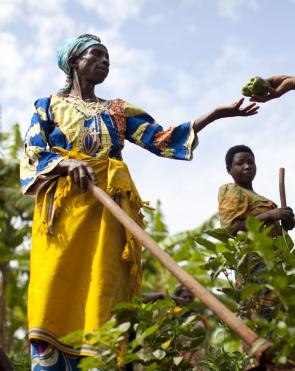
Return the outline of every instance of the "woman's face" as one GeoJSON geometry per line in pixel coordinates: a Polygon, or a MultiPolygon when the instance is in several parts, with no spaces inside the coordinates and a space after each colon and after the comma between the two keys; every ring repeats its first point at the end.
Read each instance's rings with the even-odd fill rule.
{"type": "Polygon", "coordinates": [[[98,84],[103,82],[108,75],[109,71],[110,62],[109,61],[109,55],[107,49],[102,45],[98,44],[89,47],[81,53],[81,54],[75,61],[72,65],[75,68],[80,79],[86,80],[94,84],[98,84]]]}
{"type": "Polygon", "coordinates": [[[250,185],[252,182],[256,174],[256,167],[255,160],[251,153],[245,152],[239,152],[234,155],[231,167],[229,170],[229,173],[233,178],[236,184],[241,185],[250,185]]]}

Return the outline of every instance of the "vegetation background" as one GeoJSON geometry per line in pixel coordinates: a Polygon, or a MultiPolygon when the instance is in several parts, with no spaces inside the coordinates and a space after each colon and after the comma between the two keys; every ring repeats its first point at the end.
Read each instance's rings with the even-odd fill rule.
{"type": "MultiPolygon", "coordinates": [[[[171,235],[165,222],[159,200],[154,211],[146,210],[146,228],[149,233],[167,253],[173,257],[182,267],[209,289],[236,314],[244,317],[250,327],[274,344],[270,352],[274,369],[293,369],[295,365],[295,259],[293,242],[287,234],[275,240],[269,238],[266,231],[261,231],[259,222],[253,218],[248,220],[248,232],[239,233],[234,240],[225,231],[216,227],[216,214],[197,228],[171,235]],[[249,268],[243,264],[248,253],[257,252],[265,262],[264,283],[248,283],[241,292],[236,289],[233,271],[237,272],[245,278],[249,277],[249,268]],[[270,323],[257,316],[257,308],[254,307],[245,312],[245,306],[264,288],[271,289],[278,297],[276,315],[270,323]]],[[[85,359],[81,365],[85,371],[90,367],[99,367],[106,370],[115,370],[124,365],[134,362],[145,370],[242,370],[255,365],[251,355],[241,342],[201,303],[197,300],[187,308],[179,309],[170,296],[179,283],[148,252],[144,250],[142,263],[143,271],[143,292],[166,292],[166,299],[147,304],[138,299],[131,303],[121,303],[116,310],[116,316],[99,331],[91,334],[71,333],[65,341],[75,343],[79,337],[84,336],[97,352],[97,357],[85,359]],[[132,334],[132,340],[122,349],[122,341],[128,335],[132,334]]],[[[29,370],[29,345],[27,340],[26,315],[27,292],[29,269],[30,233],[34,198],[22,196],[19,183],[19,156],[22,149],[22,140],[18,124],[15,124],[10,132],[1,134],[0,169],[0,346],[7,352],[13,363],[16,370],[29,370]]]]}

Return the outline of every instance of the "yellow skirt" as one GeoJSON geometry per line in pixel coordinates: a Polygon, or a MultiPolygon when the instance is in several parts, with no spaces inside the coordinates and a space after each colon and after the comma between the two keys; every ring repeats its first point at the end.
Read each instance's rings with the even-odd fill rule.
{"type": "MultiPolygon", "coordinates": [[[[96,330],[111,317],[112,308],[119,302],[131,300],[132,295],[140,295],[140,263],[141,247],[115,218],[88,192],[82,194],[76,185],[72,185],[70,177],[60,177],[38,192],[36,200],[32,236],[31,268],[28,307],[29,339],[37,339],[49,342],[62,351],[76,355],[89,355],[93,353],[87,344],[81,344],[80,351],[60,342],[60,338],[76,330],[83,330],[85,334],[96,330]]],[[[83,155],[57,149],[55,150],[66,158],[78,158],[88,162],[97,172],[100,187],[116,200],[125,212],[139,224],[143,227],[141,209],[142,203],[126,165],[121,161],[113,159],[99,160],[83,155]]]]}

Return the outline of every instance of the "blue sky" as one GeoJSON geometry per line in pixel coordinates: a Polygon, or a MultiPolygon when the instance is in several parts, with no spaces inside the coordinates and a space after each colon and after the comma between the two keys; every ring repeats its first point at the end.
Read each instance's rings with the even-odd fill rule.
{"type": "MultiPolygon", "coordinates": [[[[4,130],[19,120],[24,134],[29,123],[33,104],[36,99],[56,92],[64,83],[64,75],[58,68],[55,60],[56,50],[65,39],[84,33],[97,33],[109,50],[111,61],[110,75],[102,86],[97,87],[97,95],[104,98],[120,97],[142,107],[166,127],[191,120],[216,107],[239,99],[241,87],[254,75],[269,76],[273,74],[295,74],[294,25],[295,0],[145,0],[0,0],[0,101],[2,109],[4,130]]],[[[286,172],[287,202],[295,207],[295,176],[294,171],[295,115],[294,92],[280,99],[262,106],[259,114],[251,118],[223,119],[212,124],[198,135],[200,143],[191,162],[184,162],[161,159],[133,145],[127,144],[124,156],[143,199],[155,203],[156,199],[160,199],[169,229],[173,232],[194,228],[217,210],[217,193],[220,185],[231,180],[225,171],[224,154],[230,146],[243,143],[251,146],[256,155],[258,170],[254,185],[255,190],[279,203],[278,168],[285,165],[286,172]]]]}

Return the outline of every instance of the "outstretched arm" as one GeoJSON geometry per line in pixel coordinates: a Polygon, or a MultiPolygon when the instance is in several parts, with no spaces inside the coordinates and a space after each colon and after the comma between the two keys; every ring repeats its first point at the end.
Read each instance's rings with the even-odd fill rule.
{"type": "Polygon", "coordinates": [[[266,102],[272,99],[273,99],[277,98],[290,91],[291,90],[295,90],[295,77],[293,76],[287,76],[283,75],[281,76],[274,76],[267,79],[266,80],[270,83],[271,87],[268,88],[268,94],[265,96],[259,96],[255,95],[249,99],[251,100],[249,101],[258,102],[266,102]]]}
{"type": "Polygon", "coordinates": [[[259,106],[257,106],[255,102],[243,108],[241,108],[245,98],[241,98],[239,101],[229,105],[221,106],[195,120],[193,126],[195,133],[199,132],[209,124],[214,121],[223,118],[227,117],[244,116],[250,116],[254,115],[258,112],[259,106]]]}

